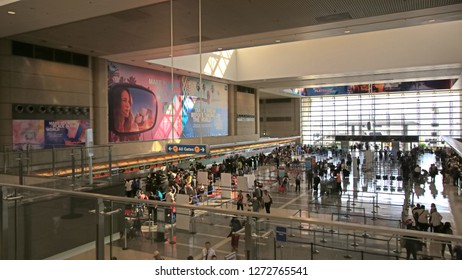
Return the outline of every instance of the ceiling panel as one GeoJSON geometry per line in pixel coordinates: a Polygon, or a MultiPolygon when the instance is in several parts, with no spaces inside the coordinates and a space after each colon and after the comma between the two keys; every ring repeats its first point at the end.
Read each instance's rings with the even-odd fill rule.
{"type": "MultiPolygon", "coordinates": [[[[204,41],[221,39],[323,24],[341,19],[348,27],[348,17],[352,20],[438,7],[462,3],[462,0],[354,0],[331,0],[325,1],[301,0],[202,0],[202,33],[204,41]]],[[[170,2],[155,1],[155,4],[64,24],[10,37],[12,39],[33,43],[47,43],[56,47],[63,46],[71,46],[77,50],[98,55],[105,55],[166,47],[170,46],[170,2]]],[[[186,44],[198,41],[199,26],[198,11],[198,1],[186,0],[177,0],[173,2],[174,12],[174,45],[186,44]]],[[[18,5],[22,9],[37,9],[35,1],[20,1],[18,5]]],[[[39,0],[48,3],[56,5],[57,1],[49,1],[39,0]]],[[[29,24],[33,26],[35,21],[29,19],[29,24]]],[[[74,13],[84,13],[78,8],[74,13]]],[[[72,11],[62,11],[68,13],[72,11]]]]}
{"type": "MultiPolygon", "coordinates": [[[[201,12],[202,40],[205,46],[218,42],[220,48],[250,47],[269,43],[268,38],[274,43],[274,36],[281,36],[285,42],[343,35],[343,29],[339,35],[338,28],[357,27],[358,32],[364,32],[422,24],[421,17],[428,19],[434,16],[441,21],[460,20],[462,12],[462,0],[202,0],[201,12]],[[395,23],[387,25],[390,20],[395,23]]],[[[24,0],[16,3],[0,7],[0,14],[5,15],[7,10],[16,9],[17,16],[0,16],[0,37],[56,48],[66,49],[94,56],[108,57],[118,54],[125,57],[124,62],[136,61],[129,57],[137,52],[143,54],[136,58],[146,68],[145,54],[159,53],[163,55],[170,50],[170,1],[158,0],[138,0],[124,1],[102,0],[83,1],[79,0],[24,0]]],[[[196,47],[199,35],[199,0],[173,0],[173,12],[174,46],[187,55],[198,51],[196,47]]]]}

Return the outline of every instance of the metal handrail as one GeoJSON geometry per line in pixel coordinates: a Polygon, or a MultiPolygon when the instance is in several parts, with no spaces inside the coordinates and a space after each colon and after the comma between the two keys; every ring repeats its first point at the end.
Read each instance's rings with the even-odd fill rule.
{"type": "MultiPolygon", "coordinates": [[[[380,226],[374,226],[331,221],[321,220],[312,218],[294,217],[272,213],[271,214],[224,209],[222,208],[213,208],[205,206],[199,206],[187,204],[172,203],[150,200],[142,200],[134,198],[123,197],[91,193],[77,192],[68,190],[52,189],[41,187],[12,184],[0,184],[4,188],[10,188],[40,192],[44,192],[71,196],[90,199],[98,199],[123,203],[141,203],[152,206],[163,206],[167,207],[174,206],[178,208],[182,208],[212,212],[224,214],[250,217],[257,218],[270,218],[277,220],[299,222],[314,224],[322,226],[342,228],[346,230],[370,232],[382,234],[401,235],[399,236],[409,235],[411,231],[404,229],[399,229],[380,226]]],[[[454,241],[462,244],[462,235],[451,235],[418,231],[412,231],[412,237],[421,238],[437,239],[443,241],[454,241]]]]}

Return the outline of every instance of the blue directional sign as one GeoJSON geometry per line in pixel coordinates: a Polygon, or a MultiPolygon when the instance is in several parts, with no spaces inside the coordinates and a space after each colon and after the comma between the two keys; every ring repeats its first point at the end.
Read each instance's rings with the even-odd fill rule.
{"type": "Polygon", "coordinates": [[[208,150],[207,145],[193,145],[173,144],[167,144],[166,148],[166,152],[168,153],[185,154],[207,154],[208,150]]]}

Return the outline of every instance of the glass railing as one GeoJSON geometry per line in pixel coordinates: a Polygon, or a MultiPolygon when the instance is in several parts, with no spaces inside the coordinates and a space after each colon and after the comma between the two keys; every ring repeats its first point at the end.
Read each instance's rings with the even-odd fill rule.
{"type": "MultiPolygon", "coordinates": [[[[6,146],[0,153],[0,171],[4,174],[31,176],[43,176],[47,177],[58,176],[64,176],[76,178],[82,177],[89,171],[89,165],[88,148],[84,146],[79,145],[77,146],[58,146],[48,149],[36,149],[14,150],[6,146]]],[[[92,164],[99,167],[97,171],[104,171],[109,172],[111,163],[111,146],[103,145],[99,145],[91,148],[93,154],[92,159],[92,164]]]]}
{"type": "MultiPolygon", "coordinates": [[[[442,259],[442,244],[462,245],[462,236],[442,234],[401,229],[396,226],[377,226],[359,223],[337,221],[337,216],[347,213],[347,209],[326,212],[322,218],[310,208],[302,208],[292,216],[277,212],[269,213],[231,210],[232,199],[217,198],[211,200],[207,197],[196,205],[189,204],[189,195],[177,195],[177,203],[171,203],[66,190],[22,185],[1,184],[0,257],[6,259],[152,259],[152,254],[156,249],[167,259],[186,259],[189,255],[200,260],[205,242],[210,242],[219,259],[295,259],[318,260],[345,259],[393,260],[406,258],[405,240],[417,240],[421,247],[418,251],[418,258],[442,259]],[[233,216],[242,225],[231,230],[230,223],[233,216]]],[[[450,259],[447,247],[445,258],[450,259]]]]}

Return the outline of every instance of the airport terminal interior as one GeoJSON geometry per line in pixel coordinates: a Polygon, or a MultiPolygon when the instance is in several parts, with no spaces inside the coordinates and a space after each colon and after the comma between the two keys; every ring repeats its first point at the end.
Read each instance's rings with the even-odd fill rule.
{"type": "Polygon", "coordinates": [[[0,0],[0,194],[0,260],[407,260],[462,260],[462,51],[462,1],[380,0],[375,1],[313,0],[153,0],[112,1],[0,0]]]}

